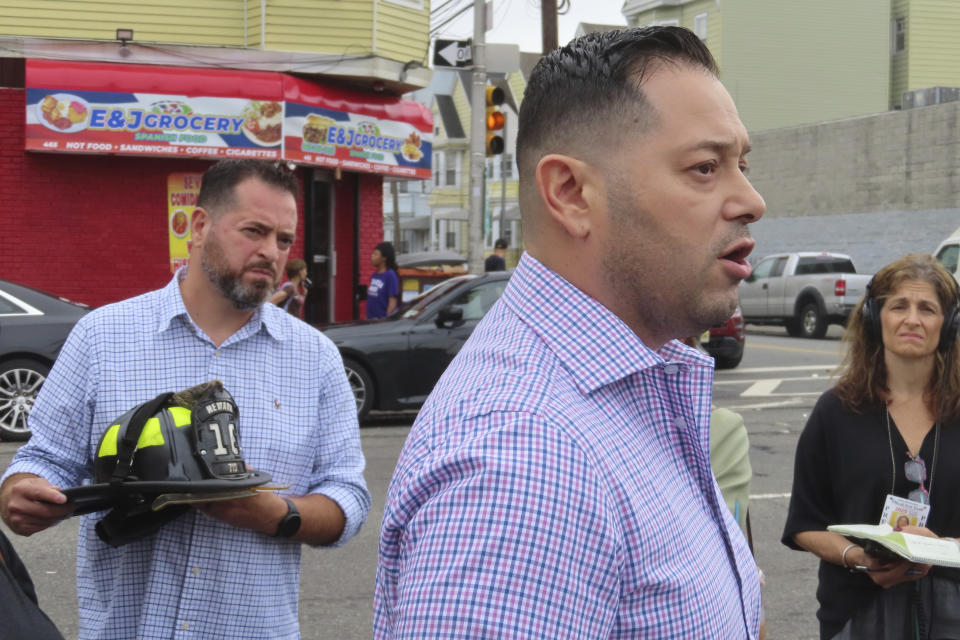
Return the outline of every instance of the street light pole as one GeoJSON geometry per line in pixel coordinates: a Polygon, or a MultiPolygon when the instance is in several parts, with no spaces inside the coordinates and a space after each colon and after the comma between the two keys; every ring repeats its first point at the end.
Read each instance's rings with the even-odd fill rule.
{"type": "Polygon", "coordinates": [[[467,254],[469,272],[476,273],[483,273],[483,237],[482,228],[484,208],[485,184],[486,108],[485,87],[486,83],[485,36],[485,13],[484,0],[474,0],[474,34],[472,46],[473,65],[471,99],[470,168],[470,182],[467,254]]]}

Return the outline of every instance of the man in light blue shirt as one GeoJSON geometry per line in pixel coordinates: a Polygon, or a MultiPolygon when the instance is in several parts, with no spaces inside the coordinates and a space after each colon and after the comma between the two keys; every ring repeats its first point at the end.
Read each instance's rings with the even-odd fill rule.
{"type": "Polygon", "coordinates": [[[119,415],[165,391],[175,391],[219,378],[238,403],[243,454],[249,466],[272,474],[274,483],[291,487],[283,496],[261,491],[256,497],[204,504],[164,525],[158,533],[114,550],[93,533],[98,514],[85,516],[80,529],[77,572],[81,638],[258,638],[299,639],[297,611],[301,545],[340,545],[356,534],[367,516],[371,500],[362,475],[364,464],[355,407],[338,351],[323,335],[266,301],[274,289],[294,240],[297,224],[296,181],[276,165],[244,160],[219,162],[205,174],[192,224],[192,247],[189,262],[165,288],[98,309],[81,320],[71,334],[45,384],[30,417],[32,440],[18,451],[0,486],[0,514],[13,531],[27,536],[51,526],[73,511],[59,490],[89,480],[100,436],[119,415]]]}

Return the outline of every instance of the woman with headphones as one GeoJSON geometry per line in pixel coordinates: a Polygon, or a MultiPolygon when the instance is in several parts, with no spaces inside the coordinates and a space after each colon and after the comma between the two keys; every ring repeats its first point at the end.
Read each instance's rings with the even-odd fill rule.
{"type": "Polygon", "coordinates": [[[960,468],[955,457],[960,448],[960,370],[957,366],[960,292],[952,276],[928,254],[910,254],[882,268],[872,279],[865,297],[850,316],[844,339],[848,347],[838,383],[820,397],[797,444],[792,496],[782,542],[791,548],[809,551],[821,558],[817,593],[821,640],[960,639],[960,570],[920,565],[886,557],[825,529],[831,524],[903,524],[902,514],[913,524],[902,530],[922,535],[955,539],[960,535],[960,468]]]}

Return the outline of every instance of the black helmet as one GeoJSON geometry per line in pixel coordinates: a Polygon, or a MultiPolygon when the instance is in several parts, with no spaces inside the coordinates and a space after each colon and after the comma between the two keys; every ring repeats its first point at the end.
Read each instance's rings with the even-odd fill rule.
{"type": "Polygon", "coordinates": [[[187,510],[183,504],[253,495],[252,488],[270,481],[270,474],[249,470],[244,461],[239,436],[238,406],[219,380],[196,386],[179,393],[165,393],[126,412],[111,425],[100,439],[94,464],[94,484],[66,489],[62,492],[76,505],[75,515],[112,508],[111,512],[97,524],[97,533],[106,542],[116,547],[147,535],[187,510]]]}

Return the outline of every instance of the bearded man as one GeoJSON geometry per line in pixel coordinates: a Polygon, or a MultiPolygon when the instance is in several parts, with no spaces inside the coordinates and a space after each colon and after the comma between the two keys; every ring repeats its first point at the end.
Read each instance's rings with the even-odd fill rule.
{"type": "Polygon", "coordinates": [[[225,160],[205,172],[193,219],[190,259],[165,288],[97,309],[83,318],[72,331],[38,397],[29,419],[33,438],[15,456],[0,485],[0,513],[10,529],[21,535],[33,535],[70,515],[74,507],[59,489],[79,485],[91,476],[101,437],[117,416],[159,394],[218,378],[236,399],[243,431],[244,457],[251,467],[270,473],[275,484],[290,486],[283,496],[265,490],[252,497],[198,505],[150,535],[117,549],[107,545],[94,534],[98,514],[84,516],[79,535],[77,572],[80,638],[299,638],[298,598],[301,544],[340,546],[356,534],[369,512],[370,498],[362,473],[364,465],[355,405],[337,348],[320,333],[268,302],[286,262],[297,231],[297,182],[280,165],[249,160],[225,160]]]}

